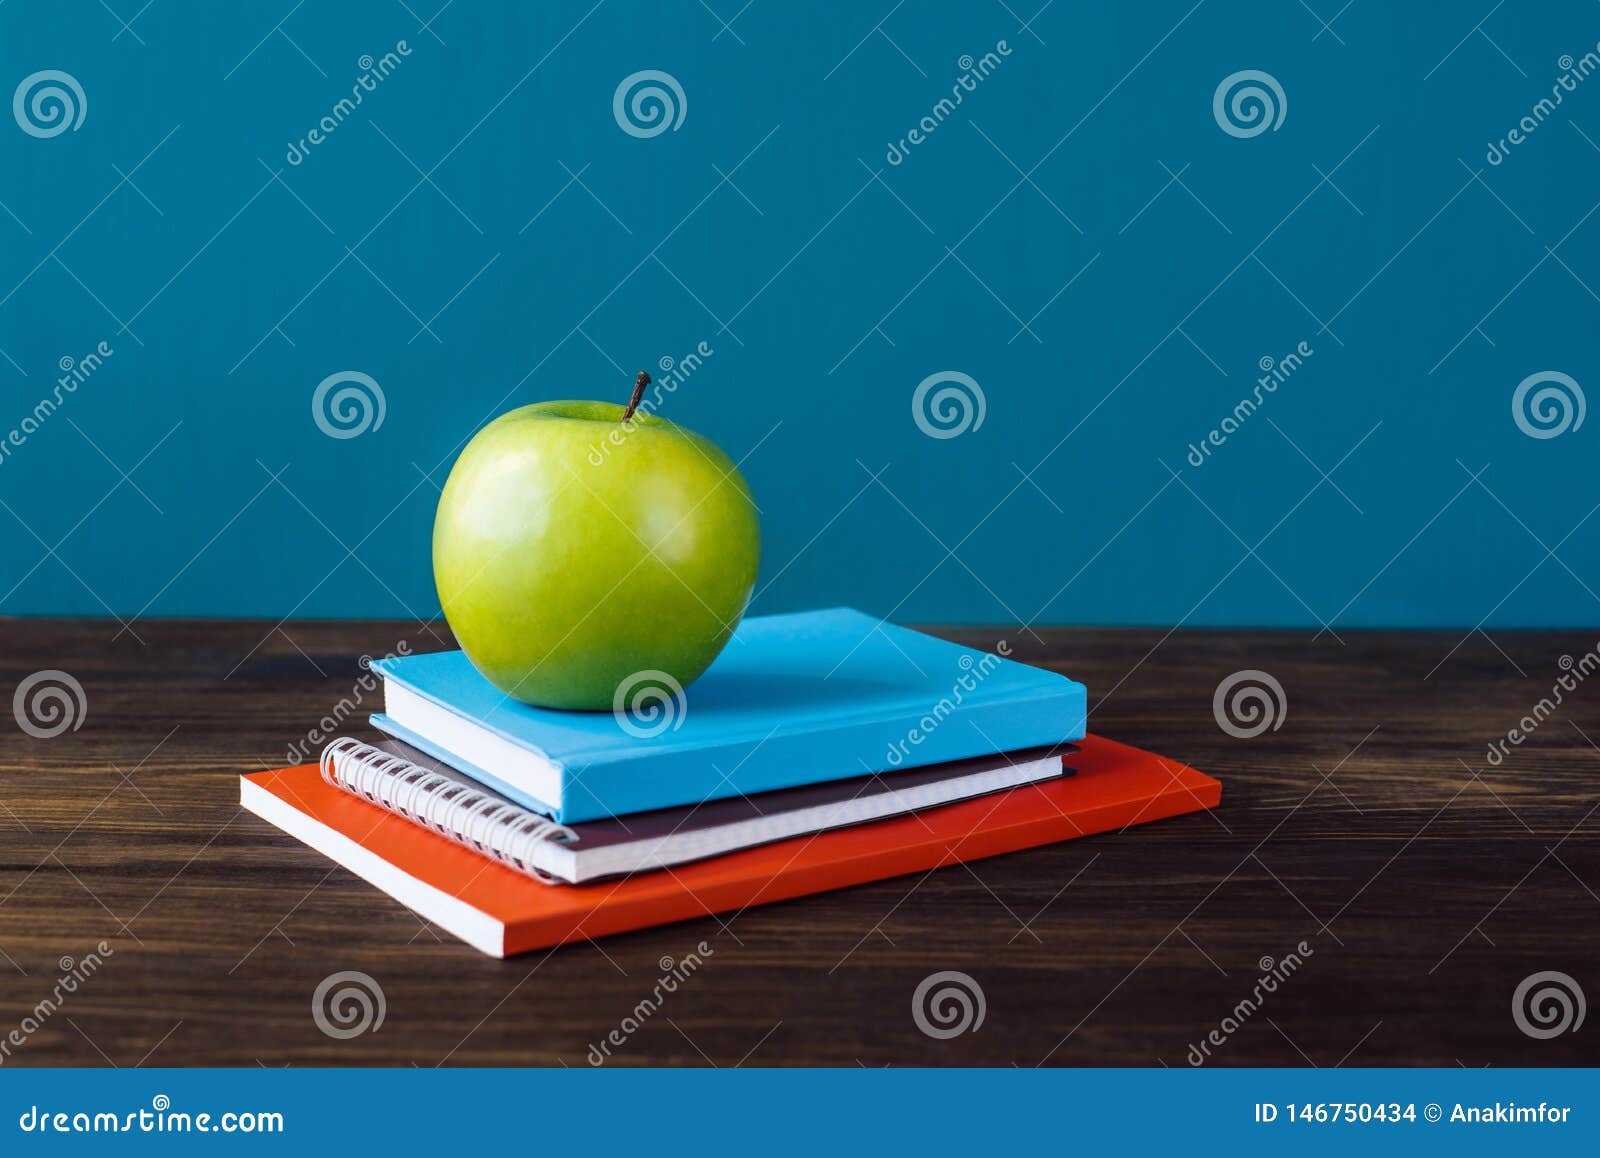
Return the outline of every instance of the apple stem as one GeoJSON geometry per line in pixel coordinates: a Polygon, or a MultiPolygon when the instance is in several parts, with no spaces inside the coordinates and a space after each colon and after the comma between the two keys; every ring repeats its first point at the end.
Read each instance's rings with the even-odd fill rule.
{"type": "Polygon", "coordinates": [[[624,424],[628,422],[634,414],[641,400],[644,390],[653,381],[646,371],[640,371],[637,376],[632,395],[620,420],[624,424]]]}

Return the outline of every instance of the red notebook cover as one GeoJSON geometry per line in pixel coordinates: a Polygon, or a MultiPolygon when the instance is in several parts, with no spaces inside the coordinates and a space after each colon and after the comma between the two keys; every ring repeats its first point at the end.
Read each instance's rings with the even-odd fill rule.
{"type": "Polygon", "coordinates": [[[1067,760],[1077,774],[903,816],[769,844],[686,865],[583,886],[542,884],[323,782],[317,764],[241,776],[241,804],[486,953],[500,956],[723,912],[991,856],[1214,807],[1220,802],[1220,782],[1179,762],[1090,734],[1067,760]]]}

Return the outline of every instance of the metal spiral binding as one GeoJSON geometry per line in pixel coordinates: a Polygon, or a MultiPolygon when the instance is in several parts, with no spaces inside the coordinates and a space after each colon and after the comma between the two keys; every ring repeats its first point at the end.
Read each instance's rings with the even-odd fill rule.
{"type": "Polygon", "coordinates": [[[542,841],[575,841],[577,834],[569,827],[351,737],[335,739],[324,748],[320,760],[321,775],[327,783],[385,809],[545,883],[563,883],[533,865],[534,851],[542,841]]]}

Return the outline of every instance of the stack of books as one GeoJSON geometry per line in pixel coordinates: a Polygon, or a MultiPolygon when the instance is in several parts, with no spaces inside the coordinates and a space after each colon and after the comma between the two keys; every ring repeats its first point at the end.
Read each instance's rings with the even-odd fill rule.
{"type": "Polygon", "coordinates": [[[328,744],[318,764],[242,776],[242,805],[481,950],[499,956],[850,886],[1214,807],[1220,800],[1220,783],[1180,763],[1086,734],[1086,688],[1069,678],[902,628],[846,608],[746,619],[706,673],[685,691],[666,686],[657,698],[633,696],[614,713],[557,711],[524,705],[495,689],[459,651],[380,660],[385,710],[371,722],[390,738],[374,745],[345,737],[328,744]]]}

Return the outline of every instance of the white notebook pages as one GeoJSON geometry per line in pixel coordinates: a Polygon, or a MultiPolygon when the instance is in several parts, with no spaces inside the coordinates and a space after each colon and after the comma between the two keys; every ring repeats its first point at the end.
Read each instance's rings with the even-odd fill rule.
{"type": "Polygon", "coordinates": [[[581,883],[693,861],[765,843],[890,817],[1005,790],[1063,774],[1062,759],[1073,745],[1031,749],[708,802],[565,826],[524,808],[398,740],[372,745],[344,737],[329,744],[321,757],[322,777],[337,787],[546,883],[581,883]]]}

